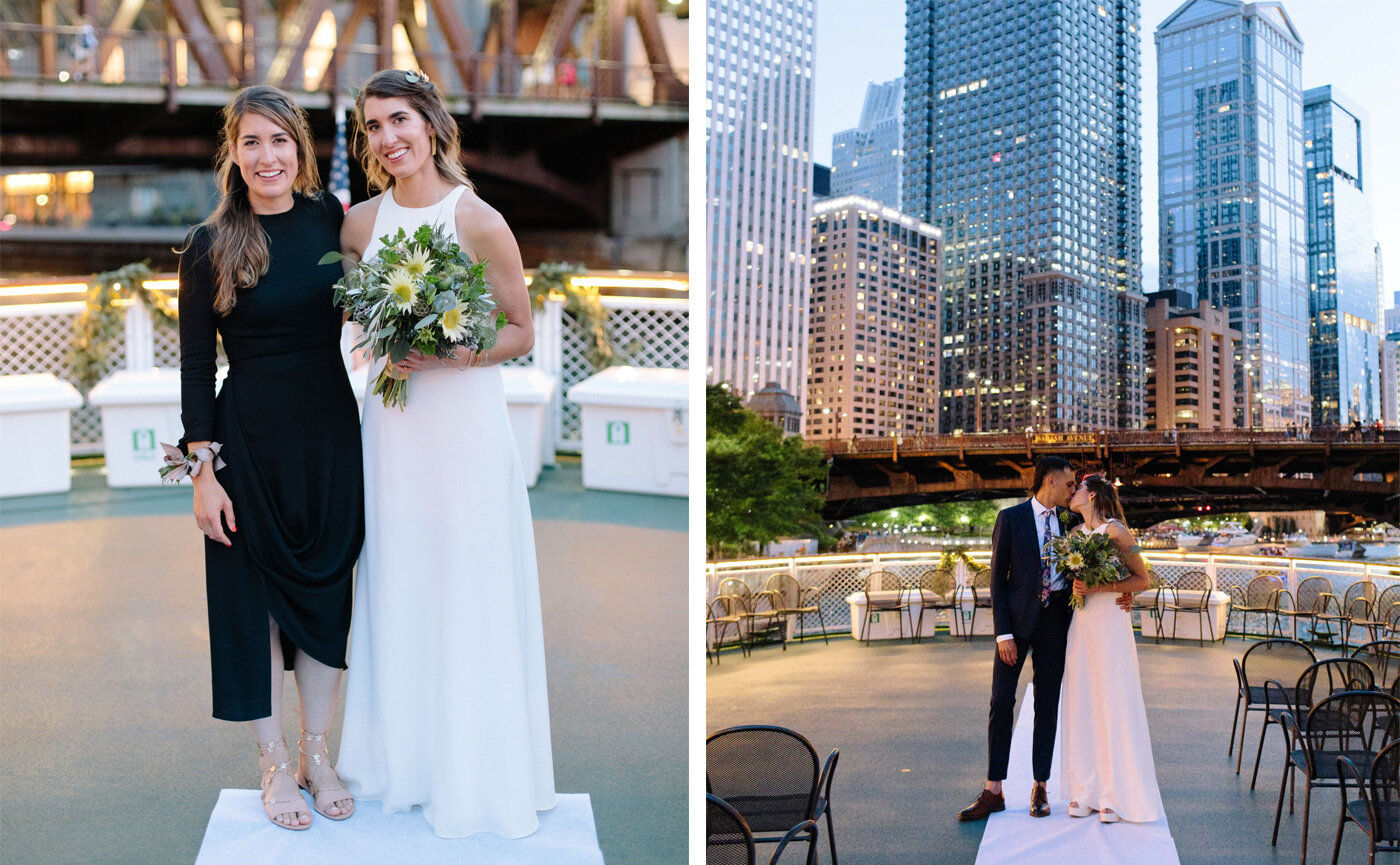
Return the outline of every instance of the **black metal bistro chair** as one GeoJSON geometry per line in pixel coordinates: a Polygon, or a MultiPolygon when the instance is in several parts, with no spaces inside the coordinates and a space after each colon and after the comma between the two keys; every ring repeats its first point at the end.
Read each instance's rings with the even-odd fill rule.
{"type": "MultiPolygon", "coordinates": [[[[756,852],[754,835],[742,816],[724,800],[712,794],[707,794],[707,828],[706,865],[756,865],[756,852]]],[[[768,861],[768,865],[778,865],[783,852],[791,841],[816,826],[813,821],[804,821],[791,829],[779,842],[772,856],[768,861]]]]}
{"type": "Polygon", "coordinates": [[[992,571],[990,567],[982,567],[975,572],[971,580],[970,588],[972,592],[973,602],[972,618],[968,626],[968,634],[975,634],[978,612],[980,610],[986,610],[988,615],[991,615],[992,605],[991,587],[992,579],[992,571]]]}
{"type": "Polygon", "coordinates": [[[1395,688],[1400,681],[1400,640],[1390,639],[1382,639],[1366,643],[1353,650],[1350,657],[1364,660],[1373,670],[1378,689],[1390,691],[1395,688]]]}
{"type": "Polygon", "coordinates": [[[1292,596],[1285,590],[1281,599],[1279,615],[1291,618],[1293,639],[1300,639],[1299,630],[1299,620],[1307,620],[1311,627],[1316,625],[1316,612],[1321,594],[1332,592],[1331,581],[1324,577],[1309,577],[1299,582],[1296,596],[1292,596]]]}
{"type": "MultiPolygon", "coordinates": [[[[717,594],[723,596],[736,596],[742,601],[741,619],[746,633],[750,649],[758,642],[759,635],[766,636],[776,631],[781,635],[782,619],[774,605],[774,599],[765,592],[754,592],[745,580],[735,577],[721,579],[717,594]]],[[[783,649],[787,647],[783,639],[783,649]]]]}
{"type": "MultiPolygon", "coordinates": [[[[1304,717],[1321,700],[1334,694],[1349,691],[1374,690],[1375,680],[1372,669],[1363,661],[1352,658],[1333,658],[1316,662],[1301,673],[1295,684],[1271,679],[1265,682],[1265,710],[1251,783],[1251,790],[1255,789],[1265,736],[1270,725],[1278,723],[1283,713],[1288,712],[1296,718],[1304,717]]],[[[1314,719],[1314,725],[1322,723],[1322,719],[1314,719]]]]}
{"type": "Polygon", "coordinates": [[[1303,672],[1316,661],[1315,653],[1305,644],[1289,639],[1268,639],[1251,646],[1240,659],[1233,660],[1237,683],[1237,698],[1230,747],[1226,754],[1232,754],[1235,741],[1235,730],[1238,726],[1241,751],[1237,757],[1236,775],[1240,772],[1248,716],[1250,712],[1266,712],[1265,683],[1271,679],[1280,682],[1296,682],[1303,672]]]}
{"type": "Polygon", "coordinates": [[[779,842],[798,826],[805,823],[811,824],[793,839],[808,841],[809,862],[815,860],[819,831],[815,822],[825,816],[833,865],[838,865],[830,800],[831,785],[840,752],[834,749],[820,768],[816,750],[806,738],[792,730],[772,725],[748,725],[723,729],[709,736],[706,741],[706,791],[724,799],[743,817],[751,829],[756,843],[779,842]]]}
{"type": "Polygon", "coordinates": [[[911,614],[910,602],[904,595],[905,584],[899,576],[889,571],[875,571],[866,576],[863,583],[863,593],[865,601],[865,612],[860,635],[868,647],[870,641],[869,628],[873,616],[893,611],[898,616],[900,639],[904,639],[904,619],[911,614]],[[875,599],[872,592],[891,590],[898,592],[894,598],[875,599]]]}
{"type": "Polygon", "coordinates": [[[949,611],[950,636],[961,630],[955,595],[956,583],[953,573],[945,569],[930,569],[925,571],[918,577],[916,586],[918,597],[917,605],[919,610],[914,631],[914,642],[919,642],[922,636],[922,622],[926,611],[933,610],[936,617],[939,611],[949,611]]]}
{"type": "MultiPolygon", "coordinates": [[[[1374,606],[1378,599],[1375,584],[1367,580],[1360,580],[1348,586],[1341,601],[1344,618],[1341,623],[1342,633],[1342,646],[1350,646],[1351,628],[1359,626],[1365,628],[1372,617],[1374,606]],[[1357,601],[1365,601],[1365,605],[1359,605],[1357,601]]],[[[1376,635],[1370,633],[1369,640],[1379,639],[1376,635]]]]}
{"type": "Polygon", "coordinates": [[[718,664],[724,641],[724,636],[732,625],[736,640],[744,656],[748,656],[748,646],[742,629],[745,607],[742,599],[734,595],[717,595],[709,604],[706,622],[708,632],[712,632],[714,637],[712,646],[707,642],[707,658],[712,647],[714,653],[714,662],[718,664]]]}
{"type": "Polygon", "coordinates": [[[1262,617],[1266,634],[1273,635],[1278,629],[1277,600],[1279,591],[1286,587],[1280,572],[1266,572],[1252,578],[1244,588],[1234,586],[1230,587],[1231,607],[1227,620],[1228,633],[1228,617],[1237,613],[1241,615],[1240,634],[1241,638],[1248,639],[1248,622],[1250,614],[1257,614],[1262,617]]]}
{"type": "MultiPolygon", "coordinates": [[[[1377,691],[1347,691],[1324,699],[1311,709],[1301,722],[1286,711],[1280,717],[1280,722],[1289,738],[1289,754],[1281,779],[1271,845],[1276,846],[1284,796],[1290,778],[1295,772],[1304,776],[1305,788],[1300,865],[1306,865],[1311,790],[1315,788],[1340,788],[1338,757],[1345,757],[1355,765],[1370,765],[1381,750],[1393,740],[1400,714],[1400,699],[1377,691]]],[[[1290,796],[1290,814],[1294,813],[1290,796]]]]}
{"type": "Polygon", "coordinates": [[[1376,852],[1400,852],[1400,743],[1392,742],[1380,751],[1368,769],[1360,767],[1347,757],[1337,757],[1342,803],[1331,865],[1337,865],[1345,823],[1354,822],[1368,836],[1368,865],[1374,865],[1376,852]],[[1356,789],[1356,798],[1351,798],[1349,783],[1356,789]]]}
{"type": "Polygon", "coordinates": [[[818,616],[824,642],[829,644],[826,631],[826,627],[819,600],[821,587],[805,587],[795,578],[789,574],[780,572],[769,577],[765,586],[765,594],[769,596],[779,615],[785,618],[793,616],[798,616],[797,639],[805,636],[805,615],[814,614],[818,616]]]}
{"type": "Polygon", "coordinates": [[[1159,643],[1163,636],[1161,612],[1160,606],[1166,602],[1162,596],[1166,581],[1157,571],[1149,569],[1149,589],[1134,595],[1130,611],[1140,613],[1140,627],[1143,638],[1147,636],[1149,619],[1152,623],[1159,643]]]}
{"type": "Polygon", "coordinates": [[[1384,639],[1387,635],[1387,613],[1393,604],[1400,603],[1400,585],[1388,587],[1378,595],[1371,604],[1368,616],[1363,620],[1352,619],[1350,627],[1360,627],[1366,630],[1369,642],[1384,639]]]}
{"type": "Polygon", "coordinates": [[[1191,570],[1178,577],[1174,584],[1158,591],[1158,613],[1173,612],[1172,639],[1176,639],[1177,626],[1181,617],[1195,614],[1198,618],[1198,644],[1204,646],[1204,637],[1208,627],[1212,642],[1215,642],[1214,619],[1210,611],[1211,579],[1205,571],[1191,570]],[[1193,596],[1181,597],[1182,592],[1199,593],[1199,598],[1193,596]]]}

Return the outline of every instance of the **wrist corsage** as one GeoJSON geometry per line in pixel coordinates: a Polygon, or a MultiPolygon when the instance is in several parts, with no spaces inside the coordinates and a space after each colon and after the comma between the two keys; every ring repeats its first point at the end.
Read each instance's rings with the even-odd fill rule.
{"type": "Polygon", "coordinates": [[[164,465],[159,468],[159,473],[163,481],[177,483],[186,476],[194,477],[199,475],[203,464],[212,462],[214,471],[220,470],[226,466],[225,460],[218,456],[222,447],[221,443],[213,442],[186,455],[181,452],[179,448],[162,442],[161,447],[165,450],[164,465]]]}

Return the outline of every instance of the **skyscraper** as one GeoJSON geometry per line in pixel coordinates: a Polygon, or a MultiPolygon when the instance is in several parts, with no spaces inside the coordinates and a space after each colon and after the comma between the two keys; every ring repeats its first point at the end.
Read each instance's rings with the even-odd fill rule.
{"type": "Polygon", "coordinates": [[[943,431],[1141,427],[1144,419],[1144,299],[1141,286],[1138,0],[1105,0],[1101,3],[994,2],[990,0],[909,0],[906,8],[904,209],[943,230],[945,249],[940,345],[943,431]]]}
{"type": "Polygon", "coordinates": [[[814,0],[770,0],[761,4],[737,0],[716,0],[710,4],[706,37],[706,140],[707,290],[707,379],[713,383],[729,382],[743,400],[771,381],[804,402],[812,170],[811,133],[814,0]]]}
{"type": "Polygon", "coordinates": [[[1243,356],[1236,390],[1250,395],[1241,425],[1277,428],[1305,421],[1311,408],[1301,73],[1302,41],[1279,2],[1244,3],[1239,0],[1189,0],[1157,28],[1161,289],[1184,291],[1230,313],[1230,325],[1243,334],[1243,356]]]}
{"type": "Polygon", "coordinates": [[[1374,422],[1380,415],[1379,341],[1384,335],[1378,307],[1377,264],[1370,194],[1369,116],[1356,103],[1328,85],[1304,92],[1304,159],[1306,198],[1311,364],[1312,426],[1374,422]]]}
{"type": "Polygon", "coordinates": [[[812,221],[812,305],[809,329],[808,390],[806,437],[816,439],[932,434],[938,433],[938,358],[934,351],[938,335],[938,294],[941,235],[936,228],[868,198],[849,196],[817,202],[812,221]]]}
{"type": "Polygon", "coordinates": [[[858,127],[837,132],[833,137],[831,197],[851,195],[867,197],[899,211],[902,206],[900,190],[902,180],[903,148],[902,105],[903,79],[882,83],[869,82],[858,127]]]}

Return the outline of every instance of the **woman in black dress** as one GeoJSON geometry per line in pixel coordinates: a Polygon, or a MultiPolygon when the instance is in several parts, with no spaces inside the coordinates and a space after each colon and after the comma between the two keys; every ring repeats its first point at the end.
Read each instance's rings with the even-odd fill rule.
{"type": "Polygon", "coordinates": [[[221,443],[217,460],[193,476],[195,518],[204,534],[215,718],[250,722],[259,749],[264,806],[270,820],[287,829],[306,829],[312,821],[297,786],[312,792],[316,812],[334,820],[349,817],[355,805],[330,764],[325,740],[345,661],[351,607],[352,571],[363,540],[362,462],[357,407],[340,353],[341,312],[333,304],[332,286],[341,274],[340,264],[318,265],[325,252],[338,249],[343,207],[321,190],[306,114],[278,88],[257,86],[242,90],[226,108],[215,174],[223,196],[212,216],[193,230],[179,262],[183,448],[208,460],[211,442],[221,443]],[[295,671],[303,727],[295,776],[280,723],[284,668],[295,671]],[[216,334],[222,335],[230,373],[215,398],[216,334]]]}

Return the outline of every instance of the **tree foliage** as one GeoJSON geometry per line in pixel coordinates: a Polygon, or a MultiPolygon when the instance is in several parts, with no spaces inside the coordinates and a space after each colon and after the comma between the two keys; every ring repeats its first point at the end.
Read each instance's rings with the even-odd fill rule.
{"type": "Polygon", "coordinates": [[[879,528],[887,524],[894,526],[924,526],[931,532],[942,534],[961,532],[989,534],[994,526],[997,512],[1008,503],[1002,500],[983,500],[964,502],[949,502],[902,507],[866,514],[852,519],[847,526],[852,529],[864,529],[879,528]],[[966,524],[962,520],[963,516],[967,518],[966,524]]]}
{"type": "Polygon", "coordinates": [[[827,468],[825,455],[820,449],[807,446],[800,438],[785,438],[778,427],[743,408],[738,398],[726,388],[712,385],[706,389],[707,417],[706,466],[707,544],[712,555],[744,554],[782,537],[797,534],[814,534],[821,538],[827,533],[821,515],[827,468]]]}

